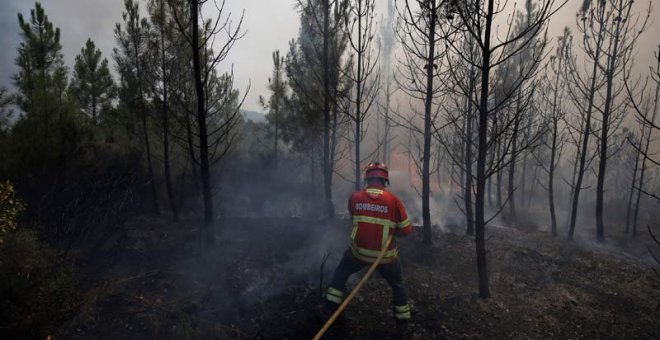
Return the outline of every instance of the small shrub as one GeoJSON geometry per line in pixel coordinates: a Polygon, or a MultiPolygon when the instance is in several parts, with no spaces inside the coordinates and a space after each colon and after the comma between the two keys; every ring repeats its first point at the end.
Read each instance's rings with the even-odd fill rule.
{"type": "Polygon", "coordinates": [[[22,227],[6,235],[4,243],[0,245],[0,338],[14,339],[29,338],[44,338],[55,331],[69,315],[75,307],[76,301],[75,281],[70,268],[58,262],[58,254],[51,248],[39,241],[35,233],[28,228],[22,227]]]}
{"type": "Polygon", "coordinates": [[[0,182],[0,244],[2,244],[7,234],[16,229],[18,216],[24,209],[24,205],[21,200],[16,197],[15,190],[11,182],[7,181],[5,182],[0,182]]]}

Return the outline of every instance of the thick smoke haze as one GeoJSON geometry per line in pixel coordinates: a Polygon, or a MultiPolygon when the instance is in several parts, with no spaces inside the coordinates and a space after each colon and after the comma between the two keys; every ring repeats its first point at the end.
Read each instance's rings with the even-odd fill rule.
{"type": "MultiPolygon", "coordinates": [[[[242,92],[251,87],[243,108],[252,111],[262,111],[257,99],[261,95],[267,96],[266,86],[272,70],[271,52],[278,48],[284,56],[287,52],[289,42],[297,36],[299,23],[295,0],[249,0],[237,1],[227,0],[224,14],[230,16],[236,26],[244,13],[242,26],[246,36],[237,42],[225,62],[220,65],[221,71],[228,72],[233,69],[237,89],[242,92]]],[[[61,44],[66,63],[71,70],[74,59],[87,39],[91,38],[115,68],[111,50],[116,45],[113,29],[115,23],[120,22],[124,4],[121,0],[106,1],[102,0],[42,0],[42,4],[50,20],[61,29],[61,44]]],[[[11,77],[17,70],[14,60],[21,37],[16,13],[22,13],[29,21],[30,11],[35,6],[33,1],[5,0],[0,6],[0,29],[5,33],[0,36],[0,41],[4,47],[0,52],[0,86],[13,87],[11,77]]],[[[396,62],[394,55],[399,52],[392,36],[384,36],[394,31],[387,23],[395,24],[395,20],[389,21],[388,15],[396,15],[393,0],[376,0],[376,8],[380,22],[381,44],[394,44],[394,52],[389,60],[384,60],[389,53],[382,53],[381,64],[393,63],[390,72],[395,72],[396,62]]],[[[647,71],[660,39],[658,35],[657,23],[653,23],[645,34],[641,36],[635,66],[636,73],[641,74],[647,71]]],[[[555,41],[565,26],[574,28],[577,11],[582,7],[582,1],[573,0],[568,2],[551,20],[547,35],[553,40],[549,49],[553,48],[555,41]]],[[[394,96],[391,106],[403,111],[409,111],[419,103],[410,102],[409,98],[394,96]]],[[[433,208],[434,214],[445,219],[447,210],[453,215],[457,214],[455,204],[443,201],[442,207],[433,208]]],[[[343,180],[341,176],[336,182],[338,189],[337,202],[350,192],[351,180],[343,180]]],[[[419,203],[409,183],[397,183],[398,191],[409,191],[410,201],[419,203]]],[[[214,6],[208,5],[204,14],[206,18],[214,17],[217,12],[214,6]]],[[[421,208],[411,204],[411,216],[416,217],[421,208]]],[[[651,17],[660,17],[660,5],[652,9],[651,17]]],[[[635,4],[637,9],[646,8],[649,2],[641,1],[635,4]]],[[[139,1],[143,16],[145,15],[146,1],[139,1]]],[[[507,28],[501,24],[496,28],[500,33],[507,28]]],[[[452,221],[438,221],[439,225],[452,224],[452,221]]],[[[402,178],[410,177],[403,169],[395,169],[404,172],[402,178]]],[[[374,144],[373,141],[365,141],[365,145],[374,144]]],[[[520,1],[515,8],[522,8],[520,1]]],[[[375,119],[375,113],[371,113],[371,119],[375,119]]],[[[507,8],[513,8],[513,4],[509,4],[507,8]]]]}
{"type": "MultiPolygon", "coordinates": [[[[335,17],[332,40],[305,10],[322,8],[324,0],[203,0],[202,19],[228,25],[200,48],[220,49],[240,24],[239,39],[215,71],[235,77],[200,77],[199,66],[209,65],[204,53],[191,53],[180,32],[170,33],[157,18],[151,22],[159,28],[143,51],[135,39],[119,53],[121,70],[113,57],[116,24],[125,30],[122,14],[127,0],[40,0],[47,17],[58,30],[70,82],[75,58],[91,38],[107,60],[120,94],[112,99],[107,71],[75,80],[66,94],[59,80],[22,63],[21,84],[37,84],[18,93],[11,77],[19,71],[14,60],[22,38],[17,12],[29,22],[36,0],[0,0],[0,287],[0,338],[83,339],[310,339],[327,320],[327,292],[340,262],[355,246],[385,253],[390,233],[399,256],[372,276],[324,339],[448,339],[464,336],[487,339],[589,338],[660,339],[660,276],[659,243],[650,231],[660,234],[660,199],[633,195],[645,191],[660,196],[660,127],[648,133],[628,106],[620,72],[605,96],[605,86],[586,95],[580,79],[561,79],[559,70],[597,80],[604,72],[583,58],[583,37],[576,29],[577,12],[590,0],[543,0],[563,7],[551,18],[546,31],[507,42],[527,18],[514,14],[542,0],[498,0],[490,47],[502,44],[492,56],[490,79],[484,77],[489,59],[471,50],[477,40],[467,34],[445,35],[450,20],[443,8],[439,17],[414,8],[427,0],[361,0],[375,5],[373,49],[380,55],[373,74],[365,71],[349,38],[344,49],[338,26],[364,22],[358,16],[335,17]],[[367,163],[383,160],[389,168],[389,191],[397,196],[408,214],[370,194],[373,203],[388,204],[382,216],[359,211],[350,195],[365,184],[367,163]],[[430,45],[394,32],[404,5],[411,4],[410,14],[440,27],[435,60],[430,45]],[[577,60],[553,57],[565,26],[572,30],[577,60]],[[286,58],[292,42],[292,56],[284,69],[274,68],[273,51],[286,58]],[[548,37],[544,60],[534,54],[544,32],[548,37]],[[649,146],[654,160],[642,161],[635,145],[649,146]],[[404,277],[407,300],[389,299],[401,287],[400,274],[404,277]],[[5,118],[12,105],[20,105],[26,113],[5,118]],[[617,115],[607,139],[607,114],[617,115]],[[22,96],[13,104],[3,87],[22,96]],[[495,61],[520,47],[509,60],[495,61]],[[413,322],[402,319],[406,305],[413,322]],[[105,85],[99,99],[96,84],[105,85]]],[[[660,0],[635,0],[636,14],[654,3],[649,26],[634,46],[634,78],[645,77],[660,43],[660,0]]],[[[346,289],[331,285],[348,293],[365,274],[367,267],[349,279],[346,289]]],[[[139,4],[141,18],[147,18],[147,3],[172,0],[129,0],[139,4]]],[[[36,46],[27,55],[41,58],[46,47],[36,46]]],[[[445,6],[454,0],[435,0],[445,6]]],[[[177,6],[196,2],[181,0],[177,6]]]]}

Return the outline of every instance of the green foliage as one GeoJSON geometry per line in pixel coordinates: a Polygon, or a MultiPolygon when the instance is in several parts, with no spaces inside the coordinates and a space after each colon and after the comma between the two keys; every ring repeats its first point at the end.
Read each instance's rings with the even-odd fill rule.
{"type": "Polygon", "coordinates": [[[208,96],[208,103],[206,119],[207,121],[209,149],[209,158],[211,166],[219,161],[235,146],[235,142],[239,139],[240,126],[242,122],[242,117],[240,113],[240,107],[242,103],[242,99],[238,90],[234,88],[234,75],[227,73],[219,75],[212,73],[209,77],[209,83],[207,92],[208,96]]]}
{"type": "MultiPolygon", "coordinates": [[[[38,221],[46,230],[45,236],[59,238],[84,237],[92,227],[96,228],[112,224],[104,217],[117,211],[113,208],[124,203],[111,200],[132,194],[132,186],[140,175],[135,143],[125,137],[124,131],[116,118],[120,116],[116,111],[108,108],[106,117],[98,124],[89,116],[82,113],[73,93],[82,98],[89,98],[80,91],[87,91],[92,96],[102,92],[99,83],[111,83],[106,61],[99,64],[100,54],[89,40],[77,62],[76,73],[71,92],[66,91],[67,76],[59,42],[59,30],[54,28],[38,2],[27,23],[19,13],[19,23],[23,32],[23,40],[18,48],[19,56],[16,61],[20,71],[14,76],[18,89],[17,98],[20,109],[24,112],[0,140],[2,163],[0,169],[0,177],[11,179],[27,204],[26,219],[38,221]],[[96,76],[104,79],[97,78],[83,70],[94,63],[98,64],[96,76]],[[104,208],[109,211],[99,213],[104,208]]],[[[99,103],[108,98],[104,93],[99,103]]]]}
{"type": "Polygon", "coordinates": [[[324,5],[323,1],[315,0],[300,5],[300,34],[297,40],[290,43],[290,47],[286,60],[286,73],[291,91],[290,99],[285,113],[281,115],[279,120],[282,130],[282,139],[291,145],[294,151],[302,153],[308,152],[312,148],[318,147],[322,143],[324,112],[324,72],[328,74],[330,89],[330,102],[331,120],[338,123],[346,109],[344,102],[348,93],[342,83],[346,81],[347,70],[342,69],[348,64],[344,57],[347,44],[347,39],[344,33],[348,2],[340,0],[332,5],[329,27],[328,48],[328,65],[324,65],[324,37],[322,24],[323,20],[324,5]]]}
{"type": "Polygon", "coordinates": [[[273,63],[273,73],[271,78],[269,78],[269,83],[267,87],[271,94],[270,98],[267,100],[260,96],[259,101],[262,107],[268,111],[267,118],[272,124],[277,125],[277,119],[276,114],[283,110],[285,104],[287,99],[288,85],[285,76],[284,71],[285,62],[284,58],[280,56],[280,50],[275,50],[272,55],[273,63]]]}
{"type": "Polygon", "coordinates": [[[271,93],[270,98],[267,100],[260,96],[259,101],[262,107],[267,111],[266,118],[272,128],[273,140],[273,146],[272,155],[275,165],[277,165],[278,151],[279,148],[278,143],[280,138],[280,122],[282,113],[288,100],[288,85],[285,78],[285,72],[284,68],[285,62],[284,58],[280,56],[280,50],[275,50],[272,55],[273,63],[273,74],[269,81],[268,88],[271,93]]]}
{"type": "Polygon", "coordinates": [[[9,93],[8,89],[4,87],[0,87],[0,136],[8,129],[10,125],[10,121],[13,111],[10,106],[14,103],[14,97],[9,93]]]}
{"type": "Polygon", "coordinates": [[[69,316],[76,304],[75,282],[70,269],[57,262],[60,257],[55,251],[38,240],[34,232],[26,228],[21,228],[8,235],[5,242],[0,245],[0,338],[12,339],[29,338],[44,338],[56,330],[65,318],[69,316]]]}
{"type": "Polygon", "coordinates": [[[23,38],[18,48],[18,55],[15,61],[20,71],[12,77],[19,90],[18,103],[21,108],[26,114],[36,116],[42,122],[41,126],[45,129],[49,129],[49,124],[61,111],[64,105],[67,80],[67,72],[61,51],[60,36],[60,28],[54,28],[40,3],[35,3],[35,9],[31,10],[30,21],[26,22],[22,14],[17,15],[23,38]]]}
{"type": "MultiPolygon", "coordinates": [[[[229,162],[234,165],[227,168],[225,172],[232,172],[232,168],[241,169],[267,167],[270,162],[272,165],[272,137],[266,122],[254,122],[250,120],[244,120],[240,127],[240,131],[241,139],[230,156],[229,162]]],[[[240,170],[238,176],[244,175],[244,171],[240,170]]]]}
{"type": "Polygon", "coordinates": [[[16,192],[11,182],[8,181],[4,182],[0,182],[0,244],[2,244],[7,234],[16,229],[17,225],[17,219],[24,209],[24,204],[20,199],[16,197],[16,192]]]}
{"type": "MultiPolygon", "coordinates": [[[[79,119],[76,115],[75,103],[70,98],[66,90],[67,80],[67,73],[61,52],[60,31],[50,22],[39,2],[31,12],[30,21],[26,22],[22,14],[17,15],[23,39],[20,43],[16,60],[19,71],[13,77],[19,91],[16,96],[16,102],[24,114],[14,125],[6,142],[8,151],[7,162],[21,165],[13,168],[22,175],[24,169],[36,164],[42,165],[40,171],[53,171],[44,168],[49,158],[65,158],[78,147],[80,136],[79,119]]],[[[22,176],[29,180],[34,173],[29,172],[22,176]]],[[[11,163],[8,167],[7,172],[11,170],[11,163]]]]}
{"type": "Polygon", "coordinates": [[[88,39],[80,54],[75,57],[74,76],[71,86],[74,93],[83,111],[95,121],[98,113],[104,109],[107,111],[115,94],[113,82],[108,65],[108,60],[104,58],[101,60],[101,51],[97,48],[92,40],[88,39]]]}
{"type": "Polygon", "coordinates": [[[48,235],[59,239],[86,236],[93,227],[112,226],[111,222],[101,223],[106,216],[116,213],[114,207],[124,205],[124,199],[115,202],[114,198],[130,193],[140,175],[139,146],[126,140],[122,136],[123,129],[119,129],[110,124],[103,124],[97,127],[91,124],[86,116],[78,115],[60,123],[54,131],[54,136],[48,139],[36,138],[31,131],[32,122],[26,119],[19,120],[14,126],[8,139],[7,158],[6,166],[9,177],[14,180],[28,205],[28,217],[37,219],[46,229],[48,235]]]}
{"type": "Polygon", "coordinates": [[[147,51],[148,41],[150,33],[150,24],[146,18],[141,18],[138,2],[130,0],[125,0],[125,12],[122,13],[123,25],[120,23],[115,24],[114,32],[118,47],[113,49],[113,57],[117,65],[117,69],[121,80],[118,85],[118,92],[121,108],[132,113],[132,115],[143,114],[144,106],[144,91],[150,87],[146,83],[145,71],[148,69],[147,63],[148,59],[147,51]]]}

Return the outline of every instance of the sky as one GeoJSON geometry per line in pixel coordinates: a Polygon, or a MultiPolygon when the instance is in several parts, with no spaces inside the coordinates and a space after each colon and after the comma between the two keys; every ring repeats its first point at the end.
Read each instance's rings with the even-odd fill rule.
{"type": "MultiPolygon", "coordinates": [[[[233,70],[236,77],[235,86],[243,93],[250,83],[251,88],[244,104],[244,109],[258,111],[263,111],[258,102],[259,95],[267,96],[266,86],[272,71],[272,52],[278,48],[285,56],[289,41],[297,37],[299,21],[295,8],[295,0],[226,0],[226,13],[230,13],[237,23],[243,10],[246,12],[243,27],[246,32],[245,38],[237,42],[229,56],[219,67],[222,72],[233,70]]],[[[123,0],[42,0],[41,2],[51,22],[61,29],[61,42],[67,65],[72,68],[74,59],[88,38],[92,39],[112,64],[112,49],[115,44],[113,29],[115,23],[120,22],[123,8],[123,0]]],[[[30,9],[34,8],[34,2],[27,0],[0,0],[0,67],[0,86],[11,87],[11,76],[17,72],[14,62],[17,47],[20,40],[17,13],[23,13],[25,17],[29,18],[30,9]]],[[[640,70],[647,68],[660,41],[660,23],[655,22],[644,35],[639,45],[638,62],[640,70]]],[[[576,10],[581,6],[583,0],[569,0],[567,5],[551,19],[550,32],[551,38],[560,35],[564,25],[574,26],[576,10]]],[[[376,0],[376,7],[384,11],[387,0],[376,0]]],[[[653,10],[652,18],[660,18],[660,3],[653,10]]],[[[214,8],[210,1],[206,6],[210,9],[214,8]]],[[[637,5],[646,4],[646,1],[638,1],[637,5]]],[[[140,1],[141,7],[145,8],[145,1],[140,1]]],[[[213,14],[210,10],[207,15],[213,14]]]]}
{"type": "MultiPolygon", "coordinates": [[[[258,95],[266,95],[266,86],[272,70],[272,52],[277,49],[286,54],[289,41],[297,36],[299,23],[293,0],[226,0],[225,13],[230,13],[236,23],[244,9],[245,15],[243,26],[246,33],[245,37],[237,42],[229,56],[219,67],[220,71],[231,71],[232,65],[236,78],[235,84],[242,94],[251,82],[251,89],[243,107],[248,110],[263,111],[258,103],[258,95]]],[[[124,4],[123,0],[42,0],[41,2],[50,21],[61,30],[61,42],[66,63],[72,69],[75,56],[79,53],[86,40],[91,38],[113,66],[112,53],[115,42],[113,30],[115,23],[120,22],[124,4]]],[[[23,13],[25,19],[29,18],[30,10],[34,8],[34,2],[26,0],[0,0],[0,72],[0,86],[12,87],[11,76],[17,72],[14,60],[17,54],[16,49],[20,41],[20,29],[18,25],[17,13],[23,13]]],[[[211,10],[215,8],[209,1],[206,6],[211,10]]],[[[144,10],[146,1],[140,1],[140,6],[144,10]]],[[[209,11],[207,15],[211,15],[214,11],[209,11]]]]}

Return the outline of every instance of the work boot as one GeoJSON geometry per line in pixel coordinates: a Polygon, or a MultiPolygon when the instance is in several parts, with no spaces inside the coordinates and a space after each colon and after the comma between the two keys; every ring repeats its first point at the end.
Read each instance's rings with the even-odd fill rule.
{"type": "Polygon", "coordinates": [[[396,327],[398,339],[403,340],[407,340],[411,339],[410,323],[408,319],[397,319],[396,322],[396,327]]]}

